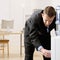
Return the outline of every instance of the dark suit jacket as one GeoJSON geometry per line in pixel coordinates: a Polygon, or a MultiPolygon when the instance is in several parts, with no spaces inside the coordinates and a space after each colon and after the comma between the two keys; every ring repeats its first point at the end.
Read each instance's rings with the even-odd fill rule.
{"type": "Polygon", "coordinates": [[[43,47],[49,50],[51,49],[51,40],[50,31],[54,28],[56,28],[55,22],[56,18],[54,18],[54,20],[50,26],[49,27],[49,32],[47,32],[47,27],[44,25],[43,20],[41,14],[42,13],[44,12],[41,12],[35,15],[34,13],[26,22],[25,25],[24,37],[24,40],[25,44],[30,45],[28,44],[33,44],[38,50],[38,47],[42,45],[43,47]]]}

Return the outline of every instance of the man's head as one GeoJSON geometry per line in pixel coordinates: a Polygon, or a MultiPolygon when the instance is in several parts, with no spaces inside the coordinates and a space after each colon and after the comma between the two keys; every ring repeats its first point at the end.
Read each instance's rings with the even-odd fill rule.
{"type": "Polygon", "coordinates": [[[54,8],[51,6],[47,6],[44,10],[42,14],[43,21],[45,25],[45,26],[49,26],[53,21],[55,17],[56,13],[54,8]]]}

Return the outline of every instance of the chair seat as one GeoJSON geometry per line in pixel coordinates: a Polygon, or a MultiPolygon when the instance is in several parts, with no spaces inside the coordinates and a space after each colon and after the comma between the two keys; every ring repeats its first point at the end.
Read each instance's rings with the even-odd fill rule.
{"type": "Polygon", "coordinates": [[[5,39],[0,39],[0,50],[4,51],[3,52],[3,56],[4,56],[4,52],[5,48],[4,50],[6,44],[7,49],[7,53],[9,57],[9,40],[5,39]]]}
{"type": "Polygon", "coordinates": [[[0,43],[8,43],[9,41],[10,40],[4,39],[0,39],[0,43]]]}

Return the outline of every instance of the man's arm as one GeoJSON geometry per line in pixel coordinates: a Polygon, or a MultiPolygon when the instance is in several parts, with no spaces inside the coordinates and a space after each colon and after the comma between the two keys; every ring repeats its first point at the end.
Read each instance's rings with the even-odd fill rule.
{"type": "MultiPolygon", "coordinates": [[[[42,45],[41,44],[39,38],[38,27],[35,20],[30,20],[29,22],[28,20],[29,28],[29,36],[31,39],[32,44],[35,46],[38,51],[38,47],[42,45]]],[[[34,17],[33,19],[35,19],[34,17]]]]}

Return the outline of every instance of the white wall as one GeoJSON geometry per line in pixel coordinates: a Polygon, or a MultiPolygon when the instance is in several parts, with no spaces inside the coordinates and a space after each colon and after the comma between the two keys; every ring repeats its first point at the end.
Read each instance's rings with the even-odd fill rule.
{"type": "Polygon", "coordinates": [[[23,14],[24,16],[22,4],[24,1],[22,0],[11,0],[11,5],[10,3],[11,7],[10,11],[11,9],[10,14],[10,19],[13,19],[14,21],[14,30],[18,31],[22,29],[24,27],[24,23],[23,25],[24,21],[23,17],[24,19],[23,14]]]}
{"type": "Polygon", "coordinates": [[[60,5],[60,0],[52,0],[52,4],[56,9],[56,6],[60,5]]]}
{"type": "Polygon", "coordinates": [[[3,18],[9,18],[9,0],[0,0],[0,20],[3,18]]]}
{"type": "Polygon", "coordinates": [[[39,0],[25,0],[25,6],[26,4],[25,8],[27,11],[27,12],[31,13],[28,11],[32,11],[34,9],[42,9],[46,7],[47,6],[52,5],[52,1],[50,0],[41,0],[43,1],[39,0]]]}
{"type": "Polygon", "coordinates": [[[1,19],[6,19],[4,18],[8,19],[9,17],[9,0],[0,0],[0,29],[1,27],[1,19]],[[4,2],[3,3],[3,1],[4,1],[4,2]]]}

